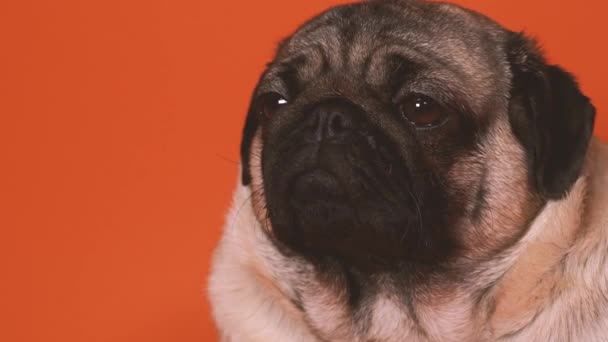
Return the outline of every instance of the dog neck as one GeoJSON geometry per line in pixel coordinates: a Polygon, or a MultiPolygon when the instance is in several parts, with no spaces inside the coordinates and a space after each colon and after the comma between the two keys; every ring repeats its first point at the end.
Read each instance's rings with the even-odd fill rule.
{"type": "Polygon", "coordinates": [[[560,201],[549,202],[534,221],[527,234],[512,250],[504,263],[505,271],[500,277],[487,300],[488,310],[493,328],[498,332],[502,331],[507,332],[519,330],[529,323],[540,310],[549,304],[550,299],[554,297],[551,293],[564,285],[564,263],[575,241],[580,238],[583,231],[582,220],[587,190],[587,179],[583,177],[577,181],[567,197],[560,201]]]}
{"type": "MultiPolygon", "coordinates": [[[[607,193],[598,189],[608,189],[608,184],[605,172],[608,166],[608,148],[594,139],[591,144],[583,173],[566,197],[562,200],[549,202],[534,221],[527,234],[505,259],[505,272],[500,277],[485,299],[489,321],[493,336],[525,335],[527,330],[536,332],[545,331],[549,341],[551,336],[563,336],[556,329],[560,324],[548,324],[548,321],[562,319],[561,328],[565,334],[580,328],[583,323],[578,319],[563,319],[564,310],[557,309],[561,305],[566,305],[564,298],[571,300],[588,300],[597,296],[605,300],[607,292],[595,294],[586,292],[603,287],[606,291],[608,283],[605,273],[606,265],[605,254],[608,247],[608,236],[606,232],[607,216],[602,204],[608,203],[607,193]],[[546,325],[532,328],[536,324],[546,325]]],[[[592,312],[594,306],[590,303],[584,308],[592,312]]]]}

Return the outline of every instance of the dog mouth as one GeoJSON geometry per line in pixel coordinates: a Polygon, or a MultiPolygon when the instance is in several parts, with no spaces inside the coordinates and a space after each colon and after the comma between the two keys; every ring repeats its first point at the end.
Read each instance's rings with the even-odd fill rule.
{"type": "MultiPolygon", "coordinates": [[[[389,260],[403,252],[400,243],[404,235],[403,231],[417,215],[410,214],[410,197],[402,195],[403,189],[395,188],[392,194],[385,193],[392,183],[387,177],[386,165],[377,159],[377,151],[367,144],[368,139],[352,139],[350,144],[325,142],[318,144],[295,145],[288,153],[283,153],[273,169],[269,181],[270,216],[273,226],[273,233],[280,242],[301,254],[312,257],[333,256],[359,263],[363,259],[380,257],[389,260]]],[[[402,168],[396,174],[406,177],[407,173],[402,168]]],[[[404,179],[401,184],[407,183],[404,179]]]]}
{"type": "Polygon", "coordinates": [[[415,178],[404,163],[392,159],[392,173],[386,170],[387,166],[369,146],[359,139],[359,143],[321,146],[292,144],[293,148],[274,163],[271,173],[267,173],[268,187],[267,198],[273,236],[277,242],[288,250],[313,261],[329,257],[338,259],[363,269],[392,267],[403,261],[425,264],[446,258],[455,249],[449,244],[453,236],[444,230],[443,197],[434,196],[438,191],[423,193],[417,191],[415,178]],[[441,208],[432,214],[429,208],[441,208]]]}
{"type": "Polygon", "coordinates": [[[295,177],[291,192],[290,200],[296,204],[309,205],[322,200],[333,200],[338,201],[345,200],[345,190],[338,178],[328,171],[321,168],[317,168],[305,171],[295,177]]]}
{"type": "Polygon", "coordinates": [[[305,172],[295,177],[288,201],[291,215],[299,227],[306,227],[308,234],[320,234],[320,237],[339,234],[343,236],[349,234],[356,222],[356,211],[350,203],[348,194],[338,177],[326,170],[317,168],[305,172]]]}

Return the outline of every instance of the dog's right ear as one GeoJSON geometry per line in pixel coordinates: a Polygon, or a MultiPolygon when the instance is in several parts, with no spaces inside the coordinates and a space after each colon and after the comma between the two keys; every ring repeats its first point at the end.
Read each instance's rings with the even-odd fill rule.
{"type": "Polygon", "coordinates": [[[534,41],[518,33],[512,33],[507,47],[509,60],[513,76],[509,114],[509,118],[513,132],[522,144],[526,151],[530,173],[530,179],[537,192],[545,199],[558,199],[564,196],[579,177],[593,129],[595,113],[595,109],[588,98],[581,92],[577,83],[573,77],[558,66],[546,64],[541,52],[534,41]]]}
{"type": "Polygon", "coordinates": [[[257,85],[251,98],[243,130],[240,151],[241,156],[242,184],[246,186],[250,184],[251,180],[250,163],[250,152],[254,136],[259,126],[259,119],[255,107],[255,100],[257,92],[257,85]]]}

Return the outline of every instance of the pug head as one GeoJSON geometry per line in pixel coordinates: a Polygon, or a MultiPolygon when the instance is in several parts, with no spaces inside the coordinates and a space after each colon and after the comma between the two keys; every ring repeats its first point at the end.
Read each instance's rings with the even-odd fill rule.
{"type": "Polygon", "coordinates": [[[243,184],[251,186],[258,219],[281,252],[316,262],[334,258],[364,270],[391,269],[405,264],[434,269],[456,262],[484,260],[517,242],[546,201],[563,198],[578,177],[593,128],[595,110],[570,74],[546,62],[536,44],[522,34],[508,31],[482,15],[449,4],[413,1],[372,1],[333,8],[305,24],[283,42],[256,87],[246,121],[241,149],[243,184]]]}

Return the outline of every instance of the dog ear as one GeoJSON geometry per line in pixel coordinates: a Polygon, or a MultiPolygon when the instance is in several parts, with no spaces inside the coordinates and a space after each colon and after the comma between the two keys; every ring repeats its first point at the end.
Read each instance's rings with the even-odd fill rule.
{"type": "Polygon", "coordinates": [[[513,76],[509,114],[512,131],[526,149],[531,183],[544,199],[558,199],[563,197],[579,177],[594,126],[595,109],[588,98],[582,94],[574,77],[557,66],[546,63],[536,43],[522,34],[513,33],[508,43],[508,56],[513,76]]]}
{"type": "Polygon", "coordinates": [[[257,92],[257,85],[254,91],[250,103],[243,130],[240,151],[241,156],[242,182],[243,185],[249,185],[251,181],[250,164],[250,153],[251,147],[255,133],[258,129],[259,123],[258,113],[256,112],[254,103],[255,99],[255,95],[257,92]]]}

